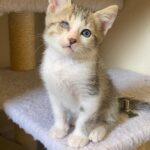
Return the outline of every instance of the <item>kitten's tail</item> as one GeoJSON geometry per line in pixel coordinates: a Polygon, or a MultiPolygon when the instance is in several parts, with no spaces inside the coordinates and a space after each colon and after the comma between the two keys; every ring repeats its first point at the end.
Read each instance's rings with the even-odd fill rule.
{"type": "Polygon", "coordinates": [[[119,100],[119,104],[120,112],[124,112],[128,114],[129,117],[134,117],[139,115],[137,114],[133,111],[138,110],[150,110],[150,103],[148,102],[144,102],[139,100],[132,97],[119,97],[118,100],[119,100]]]}

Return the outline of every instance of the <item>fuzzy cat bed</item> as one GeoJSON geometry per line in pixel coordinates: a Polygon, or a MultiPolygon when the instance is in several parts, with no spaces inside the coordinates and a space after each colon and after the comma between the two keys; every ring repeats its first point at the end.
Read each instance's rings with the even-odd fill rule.
{"type": "MultiPolygon", "coordinates": [[[[22,72],[18,72],[7,70],[0,70],[0,102],[4,101],[4,109],[7,115],[16,123],[28,133],[32,135],[35,139],[40,141],[49,150],[75,150],[72,148],[68,147],[66,139],[57,140],[53,140],[48,137],[48,132],[53,122],[52,114],[51,113],[51,109],[46,91],[43,87],[37,71],[22,72]]],[[[134,149],[145,142],[150,140],[150,110],[143,110],[138,112],[140,116],[129,119],[122,122],[109,134],[105,140],[96,144],[91,143],[81,150],[129,150],[134,149]]],[[[122,96],[127,96],[134,97],[138,99],[149,101],[150,99],[150,76],[146,76],[133,72],[126,70],[122,70],[110,70],[109,72],[115,84],[119,91],[122,96]]]]}

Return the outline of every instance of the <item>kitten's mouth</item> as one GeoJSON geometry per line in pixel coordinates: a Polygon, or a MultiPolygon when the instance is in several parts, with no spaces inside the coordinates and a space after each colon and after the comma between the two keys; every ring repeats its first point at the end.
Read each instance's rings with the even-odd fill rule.
{"type": "Polygon", "coordinates": [[[71,48],[71,44],[70,46],[66,46],[69,48],[71,48]]]}
{"type": "Polygon", "coordinates": [[[68,49],[72,51],[73,51],[72,46],[70,45],[66,46],[63,46],[63,48],[68,49]]]}

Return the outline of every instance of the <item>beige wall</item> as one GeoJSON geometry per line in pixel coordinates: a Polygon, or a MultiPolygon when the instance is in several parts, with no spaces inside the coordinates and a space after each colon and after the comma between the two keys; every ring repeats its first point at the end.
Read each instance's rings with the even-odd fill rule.
{"type": "Polygon", "coordinates": [[[112,29],[109,33],[102,46],[102,49],[105,55],[107,62],[110,67],[118,67],[130,69],[139,72],[146,74],[150,74],[150,1],[148,0],[125,0],[125,5],[112,29]]]}
{"type": "MultiPolygon", "coordinates": [[[[102,45],[102,49],[105,55],[106,60],[107,64],[111,67],[118,67],[130,69],[139,72],[146,74],[150,74],[150,1],[148,0],[125,0],[125,5],[118,18],[115,24],[102,45]]],[[[8,45],[7,26],[7,16],[0,18],[0,67],[3,66],[8,66],[9,64],[8,45]]],[[[39,37],[41,37],[41,33],[43,26],[39,25],[37,26],[40,26],[36,28],[38,32],[37,36],[35,37],[39,39],[36,41],[43,40],[39,37]],[[39,33],[39,29],[41,30],[39,33]]],[[[36,19],[37,24],[42,22],[41,17],[37,17],[36,19]]],[[[41,43],[36,47],[38,53],[41,43]]]]}

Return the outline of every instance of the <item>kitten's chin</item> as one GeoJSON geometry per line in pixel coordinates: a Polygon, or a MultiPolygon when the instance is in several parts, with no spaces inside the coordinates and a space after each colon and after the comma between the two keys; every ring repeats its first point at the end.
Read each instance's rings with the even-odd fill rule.
{"type": "Polygon", "coordinates": [[[62,47],[63,53],[64,53],[68,55],[73,55],[74,51],[71,46],[64,46],[62,47]]]}

